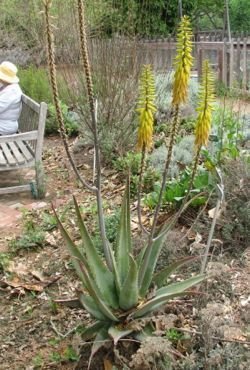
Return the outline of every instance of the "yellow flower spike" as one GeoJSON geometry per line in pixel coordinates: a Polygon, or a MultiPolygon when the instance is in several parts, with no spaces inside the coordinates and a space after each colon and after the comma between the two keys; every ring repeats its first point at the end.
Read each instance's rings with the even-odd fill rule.
{"type": "Polygon", "coordinates": [[[202,76],[202,80],[200,89],[199,94],[199,103],[197,108],[198,116],[196,121],[195,138],[195,143],[197,147],[205,146],[207,145],[211,127],[212,114],[214,98],[214,81],[210,67],[209,63],[206,59],[203,64],[202,76]]]}
{"type": "Polygon", "coordinates": [[[151,65],[144,65],[142,71],[140,79],[139,88],[139,96],[137,110],[139,114],[139,122],[137,147],[140,151],[144,148],[147,150],[151,148],[153,139],[153,130],[154,114],[157,110],[155,103],[155,85],[154,78],[151,65]]]}
{"type": "Polygon", "coordinates": [[[174,106],[179,105],[186,102],[188,93],[188,83],[190,78],[191,68],[193,63],[192,50],[192,38],[193,36],[189,19],[187,16],[184,16],[181,21],[178,29],[177,40],[177,54],[175,60],[175,71],[173,87],[173,96],[172,103],[174,106]]]}

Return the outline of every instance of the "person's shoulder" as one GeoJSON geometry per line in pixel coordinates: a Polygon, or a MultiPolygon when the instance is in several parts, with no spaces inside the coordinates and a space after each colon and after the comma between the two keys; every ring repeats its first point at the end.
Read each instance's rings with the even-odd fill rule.
{"type": "Polygon", "coordinates": [[[18,83],[15,83],[8,85],[8,87],[7,87],[9,91],[14,93],[22,95],[22,91],[19,84],[18,83]]]}

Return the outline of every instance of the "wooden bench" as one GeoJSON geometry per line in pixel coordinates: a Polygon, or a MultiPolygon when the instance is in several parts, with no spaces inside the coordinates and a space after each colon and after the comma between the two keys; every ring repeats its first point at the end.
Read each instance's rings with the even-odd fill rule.
{"type": "Polygon", "coordinates": [[[15,134],[11,135],[0,136],[0,172],[5,171],[11,171],[29,167],[35,167],[35,178],[33,182],[16,186],[0,187],[0,194],[21,192],[31,190],[34,196],[40,197],[44,197],[44,180],[42,162],[42,151],[46,118],[47,110],[47,104],[42,102],[40,105],[24,94],[22,97],[22,109],[19,121],[19,132],[15,134]]]}

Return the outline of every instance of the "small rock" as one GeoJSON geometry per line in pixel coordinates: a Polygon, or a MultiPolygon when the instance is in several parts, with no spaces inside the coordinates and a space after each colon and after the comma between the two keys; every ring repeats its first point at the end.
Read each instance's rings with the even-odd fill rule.
{"type": "Polygon", "coordinates": [[[19,209],[25,207],[22,203],[16,203],[11,205],[10,204],[9,208],[14,209],[19,209]]]}

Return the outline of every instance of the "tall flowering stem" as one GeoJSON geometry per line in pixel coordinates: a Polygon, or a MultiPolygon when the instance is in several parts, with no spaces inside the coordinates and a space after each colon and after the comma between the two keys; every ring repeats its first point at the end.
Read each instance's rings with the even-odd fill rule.
{"type": "Polygon", "coordinates": [[[155,87],[155,83],[151,65],[144,65],[142,71],[140,78],[139,87],[139,96],[137,108],[137,112],[139,113],[139,122],[138,135],[137,146],[141,153],[141,161],[139,178],[138,191],[138,218],[141,229],[142,229],[146,232],[148,231],[143,227],[141,219],[141,197],[142,179],[145,161],[146,153],[152,146],[153,138],[153,132],[154,114],[157,110],[155,103],[156,92],[155,87]]]}
{"type": "Polygon", "coordinates": [[[140,91],[139,95],[137,111],[139,114],[139,118],[138,139],[137,146],[140,151],[144,146],[146,150],[150,149],[152,145],[153,131],[154,114],[157,110],[155,103],[156,92],[155,91],[155,83],[151,65],[144,65],[142,71],[140,78],[140,85],[139,89],[140,91]]]}
{"type": "Polygon", "coordinates": [[[197,109],[198,116],[197,118],[195,132],[195,144],[197,148],[207,145],[211,128],[212,115],[214,99],[214,80],[209,63],[206,59],[203,64],[202,77],[202,81],[199,93],[199,103],[197,109]]]}
{"type": "Polygon", "coordinates": [[[174,114],[172,127],[170,137],[168,152],[165,165],[162,182],[157,205],[154,213],[152,226],[147,247],[145,253],[144,265],[140,272],[139,280],[143,281],[146,271],[146,267],[150,258],[151,248],[154,238],[158,217],[162,202],[163,195],[166,185],[167,177],[172,155],[179,124],[179,115],[180,105],[186,102],[188,93],[188,87],[193,59],[192,55],[192,33],[189,18],[185,15],[181,20],[178,30],[177,41],[177,53],[175,61],[175,70],[173,88],[173,92],[172,105],[174,109],[174,114]]]}
{"type": "Polygon", "coordinates": [[[192,64],[193,66],[192,47],[193,46],[192,39],[193,35],[192,32],[189,19],[187,16],[184,16],[181,21],[178,29],[177,40],[177,54],[175,60],[175,72],[174,77],[173,92],[172,105],[174,106],[179,105],[187,101],[188,91],[188,85],[190,77],[191,70],[192,64]]]}
{"type": "Polygon", "coordinates": [[[202,146],[206,146],[207,145],[211,128],[212,116],[214,97],[214,80],[208,60],[203,61],[202,75],[202,79],[198,99],[199,100],[197,110],[198,115],[196,121],[195,136],[195,140],[196,152],[190,181],[188,190],[186,195],[184,201],[187,199],[192,188],[193,182],[196,174],[199,161],[199,157],[202,146]]]}
{"type": "Polygon", "coordinates": [[[92,76],[89,60],[89,56],[88,52],[87,43],[86,29],[85,22],[85,12],[84,5],[82,0],[77,0],[78,14],[79,26],[80,46],[81,54],[86,81],[90,112],[91,114],[91,127],[93,135],[95,152],[95,159],[97,175],[95,184],[97,189],[96,194],[97,200],[98,214],[98,218],[104,253],[107,265],[111,271],[113,268],[112,257],[111,255],[112,253],[110,245],[106,235],[104,216],[102,204],[101,185],[101,170],[100,149],[97,126],[95,98],[94,99],[92,76]]]}
{"type": "Polygon", "coordinates": [[[54,37],[53,33],[50,13],[50,9],[52,5],[52,0],[43,0],[44,7],[45,25],[45,30],[47,45],[47,56],[48,66],[50,78],[53,97],[59,128],[60,135],[62,139],[67,156],[71,165],[76,176],[83,186],[87,187],[91,191],[95,192],[96,188],[90,185],[81,175],[78,170],[70,151],[67,138],[62,111],[60,104],[58,87],[57,80],[56,64],[55,59],[55,54],[54,37]]]}
{"type": "Polygon", "coordinates": [[[202,80],[199,92],[199,101],[197,109],[198,116],[197,116],[195,132],[195,141],[196,151],[195,160],[192,172],[189,188],[191,190],[193,182],[198,166],[201,147],[207,145],[211,128],[212,116],[213,107],[214,99],[214,80],[208,60],[203,61],[202,76],[202,80]]]}

